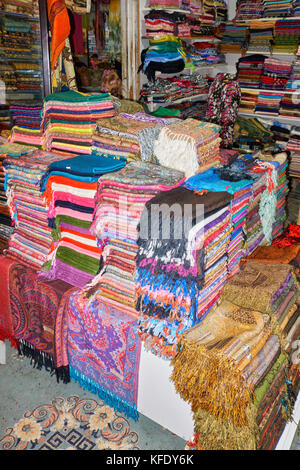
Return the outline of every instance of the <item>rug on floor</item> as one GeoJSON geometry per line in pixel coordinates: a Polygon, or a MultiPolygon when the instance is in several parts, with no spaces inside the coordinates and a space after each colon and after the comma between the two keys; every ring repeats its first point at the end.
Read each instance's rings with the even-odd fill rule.
{"type": "Polygon", "coordinates": [[[66,398],[56,397],[49,403],[39,405],[31,411],[26,411],[21,419],[12,426],[7,428],[4,436],[0,436],[0,450],[139,450],[138,444],[139,436],[131,427],[127,419],[120,413],[107,406],[104,402],[91,399],[82,399],[78,396],[74,395],[66,398]]]}

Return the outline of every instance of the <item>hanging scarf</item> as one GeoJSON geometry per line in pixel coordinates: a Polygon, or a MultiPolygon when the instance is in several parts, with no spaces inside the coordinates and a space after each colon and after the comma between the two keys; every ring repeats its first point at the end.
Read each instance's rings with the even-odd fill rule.
{"type": "Polygon", "coordinates": [[[70,22],[68,13],[65,2],[64,0],[47,0],[48,17],[50,25],[51,35],[51,45],[50,62],[51,68],[53,71],[57,61],[60,54],[65,46],[65,42],[68,37],[70,33],[70,22]]]}

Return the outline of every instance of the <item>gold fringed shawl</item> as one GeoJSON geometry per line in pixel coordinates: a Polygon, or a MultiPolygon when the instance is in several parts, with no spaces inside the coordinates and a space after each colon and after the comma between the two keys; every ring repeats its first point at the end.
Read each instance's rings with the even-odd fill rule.
{"type": "Polygon", "coordinates": [[[171,377],[177,391],[185,401],[190,402],[193,413],[203,410],[223,422],[229,419],[235,427],[249,426],[249,407],[253,398],[253,386],[243,378],[243,369],[257,352],[265,343],[272,331],[268,323],[268,317],[259,312],[242,308],[226,301],[222,301],[219,305],[215,306],[203,321],[183,334],[178,346],[179,352],[172,361],[173,369],[171,377]]]}

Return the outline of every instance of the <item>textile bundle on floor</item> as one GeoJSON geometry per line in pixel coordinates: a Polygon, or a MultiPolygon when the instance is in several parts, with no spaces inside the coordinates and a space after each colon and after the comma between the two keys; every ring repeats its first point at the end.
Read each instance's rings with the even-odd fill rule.
{"type": "Polygon", "coordinates": [[[113,158],[88,155],[79,155],[50,164],[48,170],[44,176],[41,188],[45,195],[49,225],[52,229],[52,240],[51,247],[44,267],[44,274],[47,279],[62,279],[77,287],[82,287],[99,272],[100,251],[97,245],[97,239],[90,231],[95,205],[95,197],[97,189],[97,181],[101,175],[118,170],[124,166],[125,162],[113,158]]]}
{"type": "Polygon", "coordinates": [[[188,179],[185,183],[185,187],[195,192],[201,193],[202,190],[217,191],[225,191],[232,195],[231,206],[231,215],[232,231],[230,241],[228,248],[228,275],[231,276],[239,270],[239,266],[243,253],[245,238],[244,234],[246,222],[246,216],[250,200],[252,196],[252,187],[253,181],[251,175],[246,172],[244,174],[236,175],[234,179],[230,173],[230,165],[220,170],[213,168],[201,174],[196,175],[188,179]]]}
{"type": "Polygon", "coordinates": [[[42,112],[42,119],[41,128],[44,134],[44,145],[45,149],[65,154],[87,154],[91,153],[92,137],[95,125],[97,120],[114,116],[116,113],[112,99],[109,93],[98,94],[94,95],[80,93],[72,90],[64,92],[54,93],[45,97],[42,112]]]}
{"type": "Polygon", "coordinates": [[[43,136],[41,130],[41,119],[42,103],[36,102],[26,102],[22,103],[12,103],[10,106],[10,112],[13,125],[10,137],[10,142],[25,144],[38,148],[42,148],[43,140],[43,136]]]}
{"type": "Polygon", "coordinates": [[[106,303],[121,305],[125,312],[136,315],[136,298],[135,285],[133,277],[136,267],[135,258],[137,251],[137,241],[138,235],[137,228],[141,214],[147,201],[153,197],[158,191],[165,191],[181,184],[184,180],[182,173],[148,163],[140,162],[131,162],[118,172],[105,175],[99,179],[97,194],[97,202],[91,231],[99,241],[98,244],[102,252],[101,271],[90,284],[93,292],[97,292],[97,297],[106,303]]]}
{"type": "Polygon", "coordinates": [[[151,116],[141,112],[133,114],[123,112],[110,119],[102,119],[97,122],[93,136],[93,144],[92,149],[93,153],[101,155],[103,154],[117,158],[122,159],[126,162],[137,160],[141,160],[149,162],[153,161],[154,143],[157,140],[160,130],[163,126],[179,119],[167,119],[151,116]]]}
{"type": "Polygon", "coordinates": [[[202,196],[182,187],[168,192],[160,193],[147,203],[141,218],[137,266],[135,278],[138,297],[137,308],[140,312],[139,327],[141,337],[145,342],[145,347],[154,353],[165,358],[172,358],[176,352],[176,346],[180,333],[202,319],[217,300],[227,276],[227,252],[232,229],[229,207],[231,196],[224,192],[206,192],[202,196]],[[146,236],[141,235],[147,227],[146,236]],[[164,215],[164,207],[169,211],[164,215]]]}
{"type": "Polygon", "coordinates": [[[5,159],[3,163],[5,174],[5,185],[10,215],[14,225],[14,231],[9,240],[8,255],[36,269],[40,268],[46,260],[48,255],[51,244],[51,230],[48,226],[47,213],[46,205],[40,187],[41,181],[51,163],[65,157],[38,150],[31,154],[18,156],[18,158],[12,157],[5,159]]]}
{"type": "Polygon", "coordinates": [[[299,331],[299,312],[296,304],[300,292],[292,266],[282,263],[263,263],[253,259],[247,261],[242,270],[225,284],[220,304],[212,309],[202,322],[182,335],[179,352],[173,361],[173,370],[172,379],[178,392],[191,403],[194,413],[196,438],[200,447],[207,449],[239,449],[274,448],[287,421],[290,417],[295,399],[295,386],[299,379],[295,367],[289,363],[290,341],[299,331]]]}
{"type": "Polygon", "coordinates": [[[220,139],[219,135],[221,129],[219,125],[200,121],[190,118],[169,125],[162,128],[154,145],[154,154],[160,164],[184,172],[186,177],[190,177],[196,173],[204,171],[211,167],[219,164],[220,139]]]}

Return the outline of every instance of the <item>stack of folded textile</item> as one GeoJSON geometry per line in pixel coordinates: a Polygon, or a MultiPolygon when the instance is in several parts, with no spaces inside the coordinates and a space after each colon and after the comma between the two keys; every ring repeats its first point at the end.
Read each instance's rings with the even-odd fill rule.
{"type": "Polygon", "coordinates": [[[281,53],[296,54],[297,52],[300,40],[300,19],[291,19],[287,18],[285,19],[281,19],[276,21],[274,34],[273,49],[273,53],[281,53]]]}
{"type": "Polygon", "coordinates": [[[293,16],[299,16],[300,14],[300,0],[294,0],[293,5],[293,16]]]}
{"type": "Polygon", "coordinates": [[[239,53],[243,51],[243,50],[247,50],[248,36],[248,29],[245,24],[229,22],[225,25],[225,29],[222,35],[221,46],[221,50],[224,52],[235,52],[239,53]]]}
{"type": "Polygon", "coordinates": [[[41,151],[37,151],[30,154],[22,155],[17,158],[13,157],[8,157],[3,163],[5,174],[5,184],[8,203],[11,218],[14,224],[14,232],[9,240],[8,256],[18,260],[35,269],[39,269],[43,265],[47,258],[52,241],[51,236],[51,230],[48,225],[47,210],[45,202],[40,187],[42,179],[51,163],[62,158],[57,155],[41,151]]]}
{"type": "Polygon", "coordinates": [[[277,116],[279,113],[281,102],[283,95],[283,93],[277,93],[265,91],[260,91],[262,92],[259,92],[255,109],[255,113],[272,115],[277,116]]]}
{"type": "Polygon", "coordinates": [[[299,316],[296,304],[299,294],[299,289],[292,266],[281,261],[273,262],[259,262],[255,258],[247,261],[242,270],[225,284],[220,303],[211,310],[203,321],[182,335],[179,352],[172,362],[173,367],[172,380],[178,393],[191,404],[194,417],[195,433],[192,445],[196,448],[206,450],[220,449],[239,450],[274,449],[286,423],[290,419],[295,401],[295,392],[299,384],[295,367],[291,366],[290,340],[297,334],[297,328],[291,328],[290,324],[295,325],[299,316]]]}
{"type": "Polygon", "coordinates": [[[60,279],[81,288],[99,272],[100,252],[97,246],[97,239],[90,231],[95,205],[98,178],[106,173],[117,171],[125,165],[124,161],[111,158],[89,155],[80,155],[51,163],[41,182],[41,187],[47,206],[48,224],[52,229],[52,242],[43,271],[45,279],[60,279]]]}
{"type": "Polygon", "coordinates": [[[81,385],[101,397],[109,405],[133,419],[137,419],[138,376],[141,342],[137,333],[137,325],[138,313],[135,308],[136,302],[135,284],[133,276],[136,266],[135,260],[138,233],[137,228],[145,203],[161,190],[165,191],[182,183],[182,174],[154,165],[138,162],[127,163],[123,170],[100,177],[97,195],[97,204],[93,225],[93,231],[99,240],[102,252],[102,270],[85,288],[70,297],[68,314],[68,351],[70,376],[81,385]],[[93,328],[89,327],[92,318],[93,328]]]}
{"type": "Polygon", "coordinates": [[[231,232],[231,219],[229,205],[232,196],[225,192],[211,192],[205,191],[201,194],[197,194],[183,186],[167,192],[159,193],[147,203],[141,218],[138,255],[136,259],[137,267],[135,278],[138,296],[137,309],[140,313],[139,324],[139,331],[146,348],[165,358],[171,358],[175,355],[179,334],[201,320],[218,299],[223,286],[227,278],[227,250],[231,232]]]}
{"type": "Polygon", "coordinates": [[[238,117],[234,129],[234,148],[242,152],[252,152],[257,150],[261,150],[266,152],[274,148],[275,141],[273,132],[259,120],[255,118],[248,118],[238,117]]]}
{"type": "Polygon", "coordinates": [[[274,58],[270,57],[265,59],[264,64],[264,68],[263,73],[261,77],[261,88],[266,89],[283,90],[286,86],[291,74],[292,70],[292,62],[274,58]]]}
{"type": "Polygon", "coordinates": [[[269,17],[274,17],[289,16],[292,14],[293,10],[293,1],[287,0],[277,0],[276,2],[267,0],[264,0],[264,15],[262,16],[269,17]]]}
{"type": "Polygon", "coordinates": [[[239,110],[240,112],[245,113],[253,114],[255,111],[256,106],[258,99],[259,91],[255,90],[243,89],[241,89],[241,98],[239,110]]]}
{"type": "Polygon", "coordinates": [[[287,83],[286,88],[288,90],[296,90],[300,89],[300,56],[297,56],[292,65],[292,68],[291,75],[287,83]]]}
{"type": "Polygon", "coordinates": [[[298,92],[294,92],[293,94],[289,93],[284,93],[281,101],[280,114],[282,116],[288,117],[296,119],[300,117],[300,93],[298,92]]]}
{"type": "Polygon", "coordinates": [[[219,153],[221,140],[219,136],[222,127],[212,123],[207,123],[190,118],[183,121],[176,122],[162,128],[154,145],[154,154],[160,164],[164,166],[184,172],[186,177],[191,176],[198,172],[202,172],[211,167],[219,164],[219,153]]]}
{"type": "Polygon", "coordinates": [[[250,23],[249,38],[248,53],[270,53],[272,48],[271,43],[272,45],[275,23],[275,21],[267,21],[251,20],[250,23]]]}
{"type": "Polygon", "coordinates": [[[240,261],[243,255],[244,235],[243,233],[245,228],[247,210],[252,194],[252,178],[245,173],[239,175],[231,171],[231,166],[238,157],[222,168],[216,169],[211,169],[201,174],[196,175],[188,179],[185,183],[185,187],[195,192],[199,193],[204,190],[215,191],[226,191],[232,196],[231,205],[231,217],[232,231],[227,253],[228,259],[228,277],[232,276],[239,268],[240,261]]]}
{"type": "Polygon", "coordinates": [[[270,129],[273,133],[275,138],[276,144],[276,146],[278,146],[280,150],[285,150],[288,142],[289,141],[292,127],[291,125],[284,124],[278,121],[273,121],[273,122],[270,127],[270,129]]]}
{"type": "MultiPolygon", "coordinates": [[[[250,161],[246,165],[247,170],[253,179],[252,192],[251,198],[247,209],[245,229],[246,244],[244,250],[245,256],[249,256],[258,246],[270,243],[272,239],[272,228],[275,221],[276,208],[275,182],[271,191],[269,188],[269,184],[270,184],[267,166],[261,162],[257,162],[250,156],[246,156],[246,160],[250,161]],[[270,196],[268,199],[269,193],[270,190],[270,196]]],[[[274,178],[276,177],[272,174],[274,178]]]]}
{"type": "Polygon", "coordinates": [[[281,152],[269,156],[267,155],[261,155],[261,159],[272,164],[276,172],[276,185],[274,189],[276,198],[276,204],[275,217],[272,229],[272,240],[279,236],[282,233],[285,222],[287,216],[286,211],[286,206],[287,198],[289,190],[289,183],[287,178],[288,162],[287,152],[281,152]]]}
{"type": "Polygon", "coordinates": [[[260,88],[261,78],[263,71],[264,63],[266,56],[259,54],[255,54],[244,57],[242,57],[238,60],[237,67],[237,77],[239,81],[241,87],[252,88],[260,88]]]}
{"type": "Polygon", "coordinates": [[[19,13],[38,18],[38,5],[35,0],[17,0],[13,1],[7,0],[2,0],[2,2],[1,9],[6,12],[19,13]]]}
{"type": "Polygon", "coordinates": [[[153,84],[145,85],[141,90],[141,100],[146,103],[156,103],[171,104],[175,101],[185,100],[190,97],[194,99],[199,95],[206,94],[208,93],[209,87],[207,79],[200,75],[194,75],[189,77],[175,78],[158,78],[153,84]]]}
{"type": "Polygon", "coordinates": [[[97,94],[85,94],[74,91],[67,91],[52,94],[45,97],[43,105],[41,129],[44,134],[44,145],[47,150],[52,150],[59,154],[71,155],[86,154],[91,153],[92,137],[96,121],[114,116],[116,113],[113,101],[109,93],[97,94]]]}
{"type": "Polygon", "coordinates": [[[141,64],[140,68],[147,77],[150,82],[155,81],[157,71],[158,72],[172,74],[178,73],[184,70],[186,63],[186,55],[183,49],[181,40],[178,37],[170,35],[163,35],[149,40],[149,47],[141,52],[141,64]]]}
{"type": "MultiPolygon", "coordinates": [[[[171,12],[163,10],[157,9],[153,9],[144,16],[145,22],[146,36],[151,37],[158,35],[175,35],[182,36],[179,29],[180,24],[184,23],[186,19],[186,15],[183,13],[175,12],[171,12]]],[[[188,36],[190,36],[190,31],[188,31],[188,36]]]]}
{"type": "Polygon", "coordinates": [[[169,119],[159,118],[154,117],[141,112],[133,114],[125,113],[121,113],[110,119],[104,119],[97,121],[93,137],[93,141],[92,150],[93,154],[104,155],[124,160],[125,163],[134,160],[152,161],[154,149],[153,151],[154,144],[162,127],[173,121],[169,119]]]}
{"type": "Polygon", "coordinates": [[[36,150],[35,147],[33,147],[6,142],[0,145],[0,250],[8,247],[8,240],[13,231],[12,222],[8,206],[6,193],[5,188],[5,172],[3,162],[5,159],[10,157],[15,158],[25,154],[29,154],[36,150]]]}
{"type": "Polygon", "coordinates": [[[227,2],[224,0],[203,0],[202,5],[203,11],[206,15],[210,15],[217,21],[221,21],[225,22],[227,19],[228,14],[227,9],[227,2]]]}
{"type": "Polygon", "coordinates": [[[300,175],[300,127],[293,127],[291,131],[290,137],[286,147],[286,150],[291,152],[290,162],[289,167],[289,176],[292,177],[299,177],[300,175]]]}
{"type": "Polygon", "coordinates": [[[239,21],[245,20],[249,20],[257,18],[261,18],[263,15],[264,10],[263,5],[263,0],[238,0],[236,6],[236,11],[235,20],[241,20],[239,21]]]}
{"type": "Polygon", "coordinates": [[[136,315],[136,298],[135,285],[133,277],[136,266],[135,259],[137,251],[138,225],[140,221],[140,217],[146,203],[159,191],[166,191],[183,183],[183,175],[179,172],[143,162],[131,162],[118,172],[107,174],[100,178],[97,191],[97,201],[91,228],[91,232],[97,240],[101,255],[101,271],[86,288],[88,291],[97,292],[97,298],[104,302],[113,306],[120,306],[129,314],[136,315]]]}
{"type": "Polygon", "coordinates": [[[191,101],[187,101],[180,103],[176,104],[172,104],[165,108],[167,110],[172,111],[177,113],[178,118],[182,119],[186,119],[190,118],[197,119],[201,121],[205,121],[206,117],[207,105],[207,101],[202,99],[203,100],[193,100],[191,101]]]}
{"type": "Polygon", "coordinates": [[[21,103],[11,103],[9,110],[13,124],[10,137],[10,141],[15,143],[28,144],[41,149],[43,142],[43,135],[41,129],[41,117],[42,103],[38,102],[23,102],[21,103]]]}

